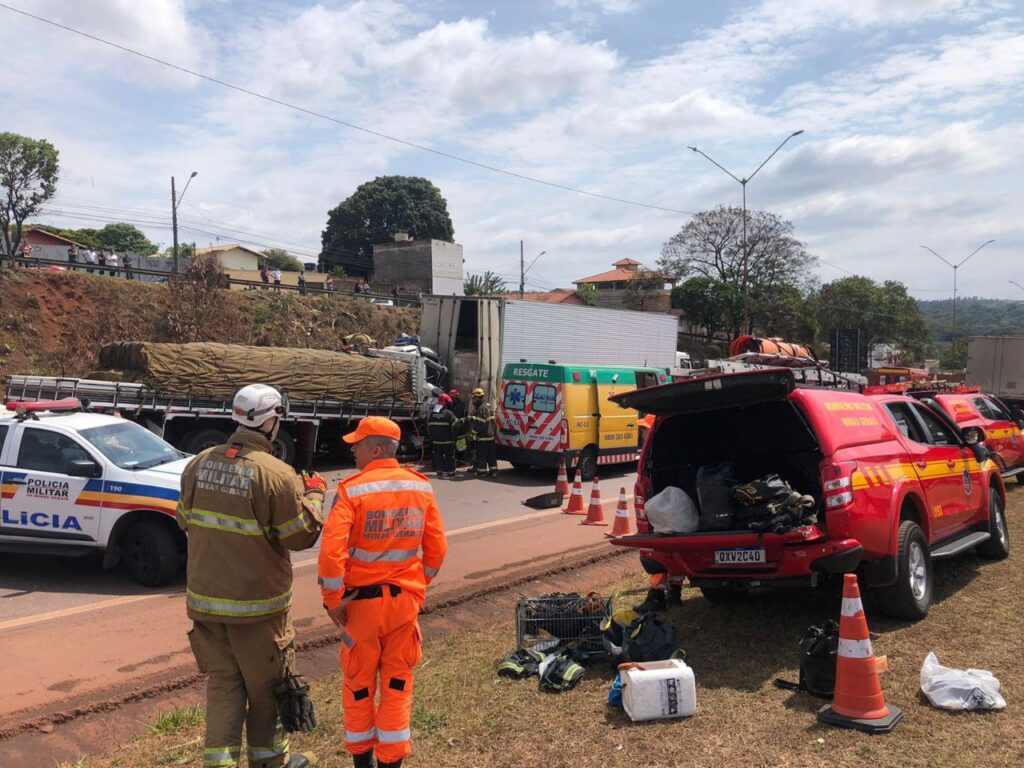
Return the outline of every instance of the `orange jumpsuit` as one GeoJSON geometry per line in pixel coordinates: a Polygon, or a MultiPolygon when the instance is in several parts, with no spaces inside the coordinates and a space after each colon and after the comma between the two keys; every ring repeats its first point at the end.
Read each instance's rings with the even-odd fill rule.
{"type": "Polygon", "coordinates": [[[410,720],[412,700],[413,669],[421,657],[418,613],[425,599],[426,586],[438,574],[447,550],[442,520],[431,486],[425,476],[401,467],[395,459],[378,459],[339,485],[337,500],[325,524],[319,558],[319,576],[325,608],[332,610],[348,599],[348,617],[342,633],[341,664],[344,681],[343,691],[345,747],[351,754],[362,754],[375,749],[379,763],[395,763],[410,753],[410,720]],[[380,703],[375,703],[379,675],[380,703]]]}

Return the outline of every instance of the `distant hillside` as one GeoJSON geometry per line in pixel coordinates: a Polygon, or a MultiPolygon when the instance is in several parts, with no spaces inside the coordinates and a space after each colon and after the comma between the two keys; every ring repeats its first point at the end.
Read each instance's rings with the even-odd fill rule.
{"type": "MultiPolygon", "coordinates": [[[[1024,335],[1024,301],[1013,301],[973,297],[959,298],[957,305],[957,325],[958,335],[1024,335]]],[[[935,342],[950,341],[952,326],[952,299],[917,301],[918,304],[932,331],[935,342]]]]}

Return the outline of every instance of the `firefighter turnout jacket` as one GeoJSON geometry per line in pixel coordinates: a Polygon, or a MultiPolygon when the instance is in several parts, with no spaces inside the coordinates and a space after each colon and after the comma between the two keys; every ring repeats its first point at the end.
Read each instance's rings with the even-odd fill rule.
{"type": "Polygon", "coordinates": [[[192,459],[182,475],[180,497],[176,514],[179,526],[188,534],[187,613],[192,620],[228,623],[254,623],[283,612],[291,606],[292,567],[288,551],[303,550],[315,545],[323,524],[321,492],[306,492],[291,467],[271,455],[271,442],[257,431],[239,428],[226,444],[205,450],[192,459]]]}
{"type": "Polygon", "coordinates": [[[440,407],[430,414],[428,425],[428,432],[431,442],[435,445],[444,445],[455,444],[458,421],[451,409],[440,407]]]}
{"type": "Polygon", "coordinates": [[[469,418],[472,429],[472,433],[476,441],[480,442],[485,441],[493,441],[496,435],[495,416],[494,410],[487,402],[483,402],[479,405],[474,405],[471,410],[469,418]]]}
{"type": "Polygon", "coordinates": [[[430,483],[424,475],[399,466],[396,459],[378,459],[369,463],[362,471],[340,483],[337,500],[326,521],[319,559],[319,578],[325,607],[333,611],[341,602],[346,589],[391,583],[414,596],[420,605],[424,603],[427,584],[437,575],[448,550],[442,520],[430,483]]]}

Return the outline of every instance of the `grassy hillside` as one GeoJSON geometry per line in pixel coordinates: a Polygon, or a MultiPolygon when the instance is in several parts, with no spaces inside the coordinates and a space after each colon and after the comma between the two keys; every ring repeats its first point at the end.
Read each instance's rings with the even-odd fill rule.
{"type": "Polygon", "coordinates": [[[343,336],[360,331],[386,344],[401,332],[415,332],[418,327],[418,311],[375,306],[343,296],[303,297],[292,293],[215,291],[204,299],[166,287],[91,275],[4,269],[0,273],[0,378],[14,373],[48,375],[81,376],[95,369],[99,346],[114,340],[165,341],[210,341],[268,346],[293,346],[324,349],[339,348],[343,336]],[[203,318],[190,327],[187,319],[203,318]]]}
{"type": "MultiPolygon", "coordinates": [[[[957,335],[1024,335],[1024,301],[1013,301],[972,297],[961,297],[957,303],[957,335]]],[[[920,301],[917,302],[932,331],[933,339],[939,342],[950,340],[952,328],[952,299],[920,301]]]]}

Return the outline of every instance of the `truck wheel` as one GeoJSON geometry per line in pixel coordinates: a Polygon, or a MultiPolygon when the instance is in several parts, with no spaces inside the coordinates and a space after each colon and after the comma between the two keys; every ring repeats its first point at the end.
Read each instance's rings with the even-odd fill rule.
{"type": "Polygon", "coordinates": [[[743,589],[734,589],[714,587],[700,587],[700,590],[706,599],[715,604],[735,604],[743,602],[748,598],[750,594],[749,590],[743,589]]]}
{"type": "Polygon", "coordinates": [[[197,454],[203,450],[226,443],[229,436],[226,432],[213,428],[198,428],[186,434],[182,442],[181,449],[188,453],[197,454]]]}
{"type": "Polygon", "coordinates": [[[165,585],[177,575],[179,557],[177,544],[173,535],[167,527],[153,520],[148,520],[133,524],[122,534],[118,543],[122,558],[132,578],[144,586],[155,587],[165,585]]]}
{"type": "Polygon", "coordinates": [[[294,438],[285,429],[280,429],[276,438],[272,445],[272,455],[288,464],[293,464],[296,454],[296,447],[294,438]]]}
{"type": "Polygon", "coordinates": [[[978,555],[987,559],[996,560],[1005,559],[1009,553],[1009,535],[1006,517],[1002,501],[995,489],[991,487],[989,506],[989,531],[992,537],[975,548],[978,555]]]}
{"type": "Polygon", "coordinates": [[[927,540],[921,528],[914,522],[908,520],[901,523],[898,531],[897,580],[894,585],[879,589],[879,607],[888,615],[894,618],[917,621],[926,617],[929,611],[932,597],[933,581],[932,565],[927,540]]]}
{"type": "Polygon", "coordinates": [[[595,446],[589,446],[580,453],[578,460],[576,469],[580,476],[581,481],[586,482],[592,481],[597,474],[597,457],[598,451],[595,446]]]}

